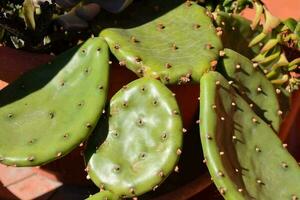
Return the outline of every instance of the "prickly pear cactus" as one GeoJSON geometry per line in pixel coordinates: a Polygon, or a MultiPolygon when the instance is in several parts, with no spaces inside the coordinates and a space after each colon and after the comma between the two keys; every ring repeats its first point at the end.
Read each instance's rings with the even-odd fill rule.
{"type": "Polygon", "coordinates": [[[108,43],[112,52],[118,59],[121,65],[125,65],[139,76],[144,76],[158,78],[164,83],[184,83],[191,80],[199,81],[202,74],[211,69],[216,67],[219,50],[223,47],[211,20],[207,14],[205,9],[190,1],[187,2],[155,20],[136,28],[126,29],[120,29],[112,28],[103,30],[101,34],[108,43]]]}
{"type": "Polygon", "coordinates": [[[271,82],[267,79],[260,69],[257,63],[253,63],[247,58],[232,50],[228,49],[224,49],[225,56],[222,61],[224,73],[223,73],[228,80],[233,81],[232,85],[237,89],[238,93],[252,106],[254,111],[262,118],[277,132],[279,131],[279,127],[281,122],[281,115],[284,113],[279,109],[279,105],[275,89],[271,82]]]}
{"type": "Polygon", "coordinates": [[[173,171],[181,153],[182,139],[182,123],[178,106],[174,96],[162,83],[157,80],[145,77],[132,82],[119,91],[111,100],[110,105],[108,134],[106,139],[91,157],[88,162],[87,170],[90,177],[95,184],[101,188],[107,190],[120,197],[133,197],[157,188],[168,175],[173,171]]]}
{"type": "Polygon", "coordinates": [[[216,185],[220,192],[226,200],[260,199],[267,200],[298,199],[300,196],[300,189],[299,185],[300,175],[299,165],[288,152],[284,147],[279,139],[268,125],[252,111],[251,107],[240,97],[223,76],[216,72],[209,72],[202,77],[201,82],[200,121],[201,135],[201,139],[204,153],[209,170],[216,185]]]}
{"type": "Polygon", "coordinates": [[[221,37],[221,38],[224,48],[229,48],[240,53],[248,58],[252,58],[259,52],[260,48],[256,46],[249,48],[248,45],[252,38],[256,36],[257,35],[259,31],[257,30],[252,30],[250,26],[251,22],[251,21],[239,15],[235,14],[231,14],[224,12],[219,12],[221,11],[213,13],[216,17],[215,16],[215,21],[217,25],[217,29],[222,32],[221,37]]]}
{"type": "Polygon", "coordinates": [[[119,198],[115,195],[112,193],[108,191],[101,191],[97,193],[93,195],[92,195],[85,200],[118,200],[119,198]]]}
{"type": "Polygon", "coordinates": [[[27,166],[41,165],[63,156],[72,150],[88,137],[100,116],[102,110],[104,106],[107,94],[109,66],[108,65],[108,47],[104,40],[100,38],[91,38],[79,48],[75,48],[55,58],[52,62],[42,66],[34,71],[29,72],[0,92],[0,135],[1,139],[0,146],[0,158],[1,162],[8,165],[27,166]]]}

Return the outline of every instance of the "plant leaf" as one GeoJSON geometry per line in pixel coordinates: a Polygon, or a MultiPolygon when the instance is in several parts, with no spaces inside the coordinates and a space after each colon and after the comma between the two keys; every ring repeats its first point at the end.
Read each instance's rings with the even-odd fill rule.
{"type": "Polygon", "coordinates": [[[23,12],[25,23],[27,27],[28,28],[32,30],[35,30],[35,25],[36,27],[34,15],[35,13],[35,8],[33,0],[24,0],[23,7],[23,12]]]}

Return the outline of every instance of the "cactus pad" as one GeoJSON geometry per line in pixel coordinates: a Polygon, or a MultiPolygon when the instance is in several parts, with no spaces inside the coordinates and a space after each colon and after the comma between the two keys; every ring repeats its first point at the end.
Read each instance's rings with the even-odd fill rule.
{"type": "Polygon", "coordinates": [[[92,195],[85,200],[118,200],[119,198],[112,193],[108,191],[101,191],[97,193],[93,195],[92,195]]]}
{"type": "Polygon", "coordinates": [[[300,189],[299,185],[300,175],[300,169],[298,164],[284,147],[279,139],[270,127],[252,111],[251,107],[236,93],[234,88],[218,72],[209,72],[202,77],[200,86],[201,86],[200,118],[201,138],[204,153],[209,170],[216,185],[220,192],[226,200],[232,200],[257,199],[269,200],[298,199],[300,196],[300,189]]]}
{"type": "Polygon", "coordinates": [[[233,81],[233,85],[244,99],[253,106],[254,111],[269,124],[273,127],[276,132],[279,130],[281,119],[282,112],[279,108],[279,104],[275,90],[275,89],[269,80],[265,76],[259,68],[257,64],[252,63],[249,59],[230,49],[224,49],[225,55],[223,60],[223,64],[225,73],[227,79],[233,81]]]}
{"type": "Polygon", "coordinates": [[[1,139],[0,146],[0,156],[1,162],[8,165],[25,166],[32,166],[44,164],[65,155],[77,146],[88,137],[99,118],[105,103],[107,94],[109,66],[108,65],[108,47],[104,40],[100,38],[91,38],[80,47],[74,48],[56,57],[53,62],[44,65],[24,75],[19,79],[0,92],[0,135],[1,139]]]}
{"type": "Polygon", "coordinates": [[[106,139],[89,160],[87,169],[90,177],[97,186],[110,191],[120,197],[131,197],[139,195],[156,188],[174,169],[179,157],[181,153],[182,139],[182,123],[178,106],[174,96],[162,83],[154,79],[144,77],[130,83],[113,96],[110,103],[109,121],[108,134],[106,139]]]}
{"type": "Polygon", "coordinates": [[[199,81],[203,73],[215,67],[219,52],[219,50],[223,47],[210,18],[206,13],[205,9],[193,2],[187,1],[187,2],[153,21],[138,27],[129,29],[122,29],[112,28],[103,30],[101,34],[108,43],[113,54],[117,57],[121,64],[125,65],[139,76],[144,76],[158,78],[164,83],[168,84],[179,83],[184,83],[191,80],[199,81]]]}

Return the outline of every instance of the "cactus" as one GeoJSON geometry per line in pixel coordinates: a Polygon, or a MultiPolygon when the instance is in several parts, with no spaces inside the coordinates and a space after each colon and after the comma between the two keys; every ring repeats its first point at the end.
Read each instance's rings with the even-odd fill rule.
{"type": "Polygon", "coordinates": [[[255,46],[251,48],[248,47],[249,43],[253,37],[254,37],[258,34],[259,30],[252,30],[250,26],[251,22],[251,21],[239,15],[235,14],[230,14],[223,12],[215,12],[216,17],[215,22],[218,27],[219,30],[222,31],[221,39],[223,44],[224,48],[229,48],[240,53],[248,58],[253,58],[258,52],[259,54],[260,48],[256,46],[255,46]]]}
{"type": "Polygon", "coordinates": [[[193,2],[187,1],[187,2],[168,13],[150,22],[139,27],[128,29],[106,29],[101,32],[101,36],[103,36],[108,43],[112,52],[118,59],[122,65],[125,65],[139,76],[144,76],[158,78],[164,83],[169,84],[177,83],[179,84],[189,82],[190,80],[199,81],[202,74],[209,70],[214,69],[217,63],[218,55],[222,45],[211,20],[207,15],[205,9],[193,2]]]}
{"type": "Polygon", "coordinates": [[[248,103],[241,98],[222,75],[216,72],[209,72],[201,78],[200,126],[201,138],[204,153],[209,170],[216,185],[220,192],[226,200],[263,199],[298,199],[300,196],[299,182],[300,178],[300,170],[298,164],[292,157],[284,147],[279,139],[268,125],[254,113],[248,103]]]}
{"type": "Polygon", "coordinates": [[[24,75],[16,81],[0,92],[0,124],[1,128],[0,133],[1,140],[0,151],[0,158],[1,162],[8,165],[25,166],[29,166],[42,165],[67,154],[87,138],[93,129],[100,115],[105,103],[108,87],[108,47],[104,40],[100,38],[92,38],[83,44],[80,48],[76,47],[57,57],[54,61],[24,75]]]}
{"type": "Polygon", "coordinates": [[[93,195],[92,195],[85,200],[118,200],[119,198],[115,196],[115,195],[108,191],[101,191],[97,193],[93,195]]]}
{"type": "MultiPolygon", "coordinates": [[[[115,200],[136,197],[156,188],[174,171],[178,172],[177,162],[182,151],[183,132],[181,116],[175,97],[164,84],[183,84],[191,81],[200,82],[201,92],[199,127],[205,162],[219,191],[227,200],[262,199],[290,199],[295,200],[300,198],[300,168],[274,133],[278,132],[281,119],[288,109],[289,93],[299,88],[300,82],[299,68],[300,62],[300,22],[292,19],[282,21],[272,15],[260,0],[185,1],[182,5],[182,0],[145,0],[141,1],[123,0],[18,0],[14,4],[7,1],[0,1],[3,11],[0,15],[0,40],[6,45],[37,50],[60,52],[65,48],[100,32],[100,37],[91,39],[59,56],[53,61],[26,74],[0,92],[0,163],[17,166],[33,166],[42,165],[64,156],[77,146],[83,146],[83,142],[91,135],[85,147],[85,157],[87,176],[100,188],[100,192],[86,199],[108,199],[115,200]],[[113,96],[108,107],[104,108],[108,90],[109,48],[121,65],[125,66],[142,78],[130,83],[113,96]],[[248,6],[255,6],[256,14],[252,23],[237,14],[248,6]],[[277,98],[282,98],[284,107],[280,107],[277,98]],[[114,15],[125,8],[124,12],[114,15]],[[260,24],[262,17],[265,22],[260,24]]],[[[174,185],[166,183],[167,191],[171,191],[174,185]]],[[[140,198],[154,197],[150,194],[140,198]]]]}
{"type": "MultiPolygon", "coordinates": [[[[105,130],[101,128],[100,130],[104,132],[108,132],[107,138],[92,156],[87,158],[88,165],[87,169],[89,176],[96,185],[102,189],[108,190],[120,197],[133,197],[144,193],[157,187],[174,169],[179,157],[181,153],[182,139],[182,123],[178,106],[174,96],[164,85],[157,80],[144,77],[130,83],[113,96],[110,103],[109,120],[109,127],[105,130]]],[[[99,123],[106,123],[104,120],[99,123]]],[[[98,125],[105,128],[105,125],[98,125]]]]}
{"type": "Polygon", "coordinates": [[[258,2],[256,2],[256,16],[252,24],[252,28],[255,29],[257,28],[260,21],[262,14],[264,17],[265,21],[263,24],[261,32],[250,41],[249,47],[259,47],[260,51],[252,60],[255,62],[259,63],[260,66],[264,71],[269,80],[279,88],[286,89],[290,93],[295,90],[297,90],[300,84],[299,76],[299,72],[298,65],[300,64],[299,53],[298,53],[300,49],[298,44],[300,40],[299,34],[297,34],[297,21],[290,18],[286,20],[282,21],[274,16],[262,5],[258,2]]]}
{"type": "Polygon", "coordinates": [[[250,104],[253,106],[253,110],[273,128],[278,133],[281,120],[282,111],[279,109],[279,105],[275,89],[271,82],[267,79],[260,69],[256,63],[252,63],[249,59],[230,49],[225,49],[224,51],[225,55],[222,61],[223,67],[223,73],[228,80],[233,81],[233,85],[241,96],[250,104]]]}

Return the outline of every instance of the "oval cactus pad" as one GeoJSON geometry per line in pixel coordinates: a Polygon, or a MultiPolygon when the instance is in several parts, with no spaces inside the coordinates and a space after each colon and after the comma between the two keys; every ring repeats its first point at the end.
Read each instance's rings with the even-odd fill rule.
{"type": "Polygon", "coordinates": [[[174,96],[160,81],[150,78],[145,77],[130,83],[114,95],[110,103],[109,124],[107,137],[105,141],[91,157],[88,163],[88,171],[89,175],[95,184],[100,187],[110,191],[120,197],[131,197],[139,195],[156,188],[174,169],[179,157],[181,153],[182,139],[183,135],[182,130],[182,122],[178,106],[174,96]]]}
{"type": "Polygon", "coordinates": [[[153,21],[138,27],[129,29],[123,29],[111,28],[103,30],[101,34],[108,43],[113,54],[117,57],[121,64],[125,65],[139,76],[148,76],[160,79],[164,83],[168,84],[179,83],[184,83],[193,80],[198,82],[203,73],[215,67],[222,44],[213,25],[212,21],[205,9],[190,1],[187,2],[153,21]]]}
{"type": "Polygon", "coordinates": [[[85,200],[118,200],[119,198],[115,195],[108,191],[101,191],[97,193],[93,195],[92,195],[85,200]]]}
{"type": "Polygon", "coordinates": [[[243,200],[247,199],[268,200],[298,199],[300,196],[300,189],[299,185],[300,175],[300,168],[296,160],[292,157],[271,128],[260,118],[255,113],[246,101],[235,92],[235,90],[222,75],[216,72],[209,72],[202,77],[200,85],[201,89],[200,118],[201,140],[206,162],[213,180],[220,192],[226,200],[243,200]]]}
{"type": "Polygon", "coordinates": [[[56,57],[52,62],[42,66],[24,75],[16,81],[0,92],[0,135],[1,139],[0,146],[0,156],[1,162],[8,165],[25,166],[32,166],[44,164],[65,155],[77,146],[88,137],[99,118],[105,103],[107,94],[109,66],[108,65],[108,47],[104,40],[100,38],[92,38],[79,47],[74,48],[56,57]]]}
{"type": "Polygon", "coordinates": [[[266,77],[260,69],[256,63],[252,63],[249,59],[238,53],[230,49],[224,49],[225,55],[223,61],[223,71],[226,78],[233,82],[232,84],[240,94],[249,104],[257,114],[278,133],[281,121],[281,115],[283,114],[279,107],[279,102],[274,87],[270,81],[266,77]]]}

